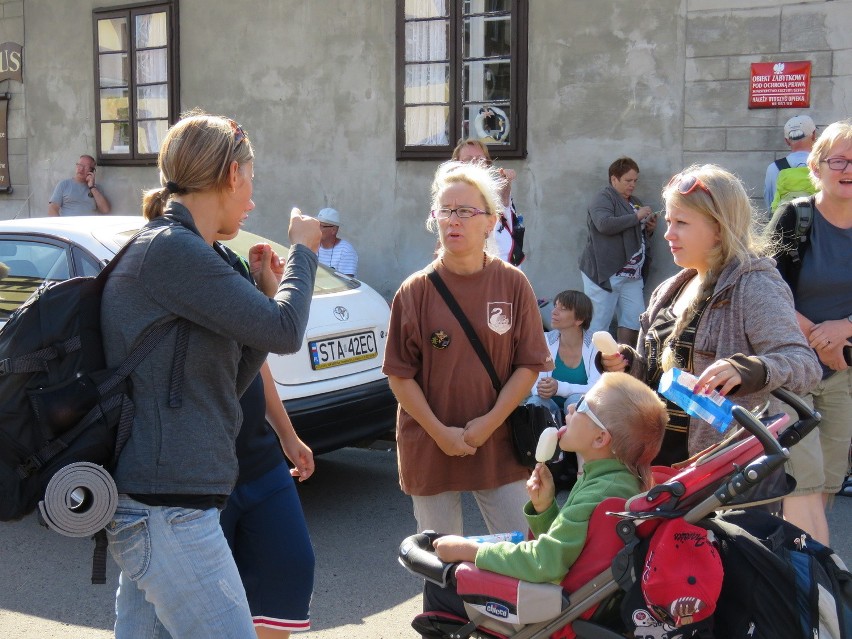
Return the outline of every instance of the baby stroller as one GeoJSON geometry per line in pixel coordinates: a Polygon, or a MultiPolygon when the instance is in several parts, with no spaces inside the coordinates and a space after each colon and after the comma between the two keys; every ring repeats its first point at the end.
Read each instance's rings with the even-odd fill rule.
{"type": "MultiPolygon", "coordinates": [[[[713,635],[713,619],[696,615],[697,622],[667,619],[665,610],[646,608],[640,597],[649,566],[644,563],[656,530],[666,522],[683,522],[713,529],[719,510],[751,505],[762,497],[757,494],[780,475],[790,448],[817,426],[820,417],[799,398],[782,388],[772,394],[795,409],[798,419],[792,426],[785,413],[761,419],[739,406],[733,409],[738,425],[725,439],[675,468],[654,468],[657,486],[628,500],[608,498],[592,514],[586,546],[561,584],[534,584],[482,570],[467,562],[446,565],[433,552],[432,541],[440,535],[428,531],[404,539],[399,550],[399,563],[416,575],[443,587],[452,582],[465,603],[468,619],[443,612],[423,612],[411,624],[421,635],[457,639],[476,637],[524,639],[589,639],[705,637],[818,636],[852,637],[852,629],[832,634],[782,632],[778,634],[756,632],[753,617],[745,618],[741,636],[728,623],[724,634],[713,635]],[[640,605],[634,604],[638,592],[640,605]]],[[[843,564],[828,548],[825,552],[839,563],[838,572],[845,581],[833,587],[844,590],[846,604],[852,596],[852,583],[843,564]]],[[[758,521],[789,525],[769,514],[755,513],[758,521]]],[[[726,581],[721,598],[717,589],[708,613],[725,597],[726,581]]],[[[794,482],[772,497],[779,498],[794,488],[794,482]]],[[[736,523],[747,523],[750,517],[739,514],[736,523]]],[[[743,601],[731,604],[743,608],[743,601]]],[[[717,607],[715,617],[724,613],[717,607]]]]}

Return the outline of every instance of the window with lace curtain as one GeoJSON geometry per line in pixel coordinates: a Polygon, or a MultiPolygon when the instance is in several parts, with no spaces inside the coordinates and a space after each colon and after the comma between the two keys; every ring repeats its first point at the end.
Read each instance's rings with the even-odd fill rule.
{"type": "Polygon", "coordinates": [[[109,165],[155,164],[160,145],[170,125],[178,117],[177,9],[175,1],[125,6],[115,10],[105,9],[93,11],[95,47],[95,97],[97,158],[98,164],[109,165]]]}
{"type": "Polygon", "coordinates": [[[447,159],[460,139],[474,137],[486,142],[492,155],[499,157],[526,157],[526,117],[528,0],[397,0],[397,155],[399,159],[447,159]]]}

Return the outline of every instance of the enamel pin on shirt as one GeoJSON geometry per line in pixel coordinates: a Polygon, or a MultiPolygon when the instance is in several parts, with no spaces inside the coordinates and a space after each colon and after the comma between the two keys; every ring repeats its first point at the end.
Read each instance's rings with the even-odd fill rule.
{"type": "Polygon", "coordinates": [[[433,347],[439,350],[447,348],[451,341],[449,336],[446,332],[442,330],[438,330],[433,333],[430,338],[430,341],[433,347]]]}

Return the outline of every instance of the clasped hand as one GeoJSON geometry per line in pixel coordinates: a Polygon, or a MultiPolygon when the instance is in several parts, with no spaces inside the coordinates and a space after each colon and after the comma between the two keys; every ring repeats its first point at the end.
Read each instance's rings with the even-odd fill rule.
{"type": "Polygon", "coordinates": [[[842,349],[848,343],[850,322],[843,318],[842,320],[830,320],[817,324],[813,324],[807,336],[809,344],[815,351],[823,364],[836,371],[846,370],[847,366],[842,349]]]}
{"type": "Polygon", "coordinates": [[[536,385],[536,390],[540,398],[545,399],[550,399],[558,392],[558,380],[552,377],[546,377],[539,380],[536,385]]]}

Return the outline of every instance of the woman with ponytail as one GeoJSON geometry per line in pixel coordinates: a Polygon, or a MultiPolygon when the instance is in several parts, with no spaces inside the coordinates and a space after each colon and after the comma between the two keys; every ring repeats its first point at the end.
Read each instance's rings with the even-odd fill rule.
{"type": "Polygon", "coordinates": [[[117,366],[152,328],[177,318],[183,321],[162,338],[129,377],[135,411],[131,433],[120,454],[114,474],[119,494],[117,510],[106,528],[110,552],[121,571],[116,599],[115,638],[170,636],[183,639],[243,639],[256,636],[246,592],[220,524],[220,513],[237,481],[238,467],[235,442],[243,416],[239,399],[253,381],[269,352],[290,353],[300,349],[305,332],[315,277],[320,232],[318,222],[293,211],[289,221],[290,252],[280,260],[268,244],[253,246],[248,259],[254,282],[242,276],[213,247],[217,237],[236,234],[252,209],[254,152],[246,132],[232,119],[193,112],[169,128],[157,157],[161,187],[145,192],[142,212],[149,222],[105,281],[101,320],[107,366],[117,366]],[[184,348],[183,369],[176,365],[175,353],[184,348]]]}
{"type": "MultiPolygon", "coordinates": [[[[770,391],[782,386],[798,393],[806,393],[820,381],[820,366],[797,324],[791,293],[768,256],[773,252],[753,227],[755,218],[746,190],[736,176],[716,165],[693,166],[674,176],[664,189],[666,240],[675,263],[682,270],[658,286],[652,294],[647,310],[642,314],[637,349],[621,344],[617,354],[601,357],[604,371],[627,371],[656,389],[663,372],[676,367],[698,376],[697,391],[716,390],[750,410],[770,399],[770,391]]],[[[717,442],[722,436],[706,422],[689,416],[679,407],[668,401],[669,420],[663,445],[654,463],[668,465],[682,460],[717,442]]]]}

